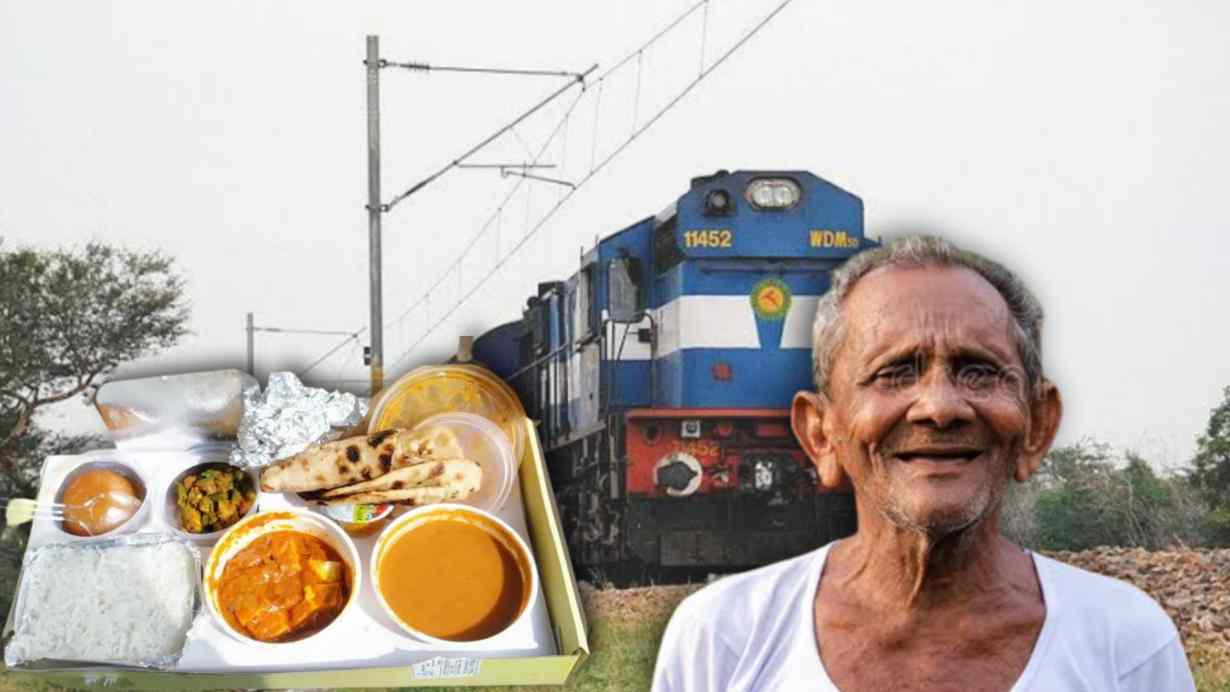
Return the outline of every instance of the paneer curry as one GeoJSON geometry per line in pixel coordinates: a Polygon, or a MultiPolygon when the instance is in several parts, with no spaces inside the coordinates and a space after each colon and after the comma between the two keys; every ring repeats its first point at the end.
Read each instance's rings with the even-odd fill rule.
{"type": "Polygon", "coordinates": [[[352,581],[349,569],[341,556],[322,540],[302,532],[285,530],[271,532],[257,538],[228,561],[217,589],[219,606],[227,622],[238,631],[256,640],[267,642],[284,642],[304,638],[326,626],[336,618],[346,604],[352,581]]]}

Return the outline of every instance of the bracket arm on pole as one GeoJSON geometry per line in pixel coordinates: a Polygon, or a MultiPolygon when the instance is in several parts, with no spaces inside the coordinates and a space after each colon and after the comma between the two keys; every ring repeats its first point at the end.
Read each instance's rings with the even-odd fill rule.
{"type": "Polygon", "coordinates": [[[523,113],[515,119],[492,134],[439,170],[392,199],[387,204],[383,205],[381,211],[387,212],[403,200],[435,180],[452,168],[459,166],[466,159],[535,113],[578,83],[582,82],[584,78],[597,69],[598,65],[594,64],[579,76],[577,81],[571,82],[557,90],[523,113]]]}

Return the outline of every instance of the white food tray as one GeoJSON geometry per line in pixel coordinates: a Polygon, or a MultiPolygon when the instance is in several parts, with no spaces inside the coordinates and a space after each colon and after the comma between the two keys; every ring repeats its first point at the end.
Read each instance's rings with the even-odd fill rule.
{"type": "MultiPolygon", "coordinates": [[[[360,555],[363,580],[357,605],[326,631],[304,640],[280,645],[275,651],[238,642],[217,627],[205,607],[195,618],[182,658],[172,670],[179,672],[282,672],[406,666],[439,656],[524,657],[558,654],[544,597],[539,592],[529,616],[484,644],[461,643],[445,646],[423,644],[409,637],[383,612],[371,588],[368,559],[379,533],[353,539],[360,555]]],[[[66,476],[82,464],[98,461],[126,462],[142,475],[147,485],[146,503],[151,503],[137,532],[168,532],[177,517],[168,515],[164,498],[169,484],[182,470],[207,461],[224,461],[226,457],[208,453],[105,450],[80,455],[48,457],[44,465],[39,502],[53,502],[66,476]]],[[[34,521],[27,548],[80,540],[67,535],[49,519],[43,516],[34,521]]],[[[519,482],[502,510],[496,513],[530,544],[519,482]]],[[[258,511],[305,507],[296,495],[261,492],[258,501],[258,511]]],[[[205,563],[213,545],[197,546],[205,563]]]]}

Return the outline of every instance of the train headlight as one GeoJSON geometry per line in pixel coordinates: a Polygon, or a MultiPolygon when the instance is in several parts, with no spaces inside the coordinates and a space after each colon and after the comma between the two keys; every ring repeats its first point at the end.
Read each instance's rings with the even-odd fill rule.
{"type": "Polygon", "coordinates": [[[754,180],[748,185],[746,193],[748,201],[758,209],[782,210],[792,208],[799,202],[801,195],[801,189],[795,181],[785,178],[765,178],[754,180]]]}
{"type": "Polygon", "coordinates": [[[773,461],[765,459],[754,461],[753,470],[753,486],[756,491],[766,491],[772,488],[774,480],[774,465],[773,461]]]}
{"type": "Polygon", "coordinates": [[[733,210],[733,201],[727,191],[723,189],[717,189],[709,192],[705,198],[705,210],[704,212],[706,216],[722,216],[730,214],[733,210]]]}
{"type": "Polygon", "coordinates": [[[702,432],[700,419],[684,419],[681,421],[680,438],[700,438],[702,432]]]}

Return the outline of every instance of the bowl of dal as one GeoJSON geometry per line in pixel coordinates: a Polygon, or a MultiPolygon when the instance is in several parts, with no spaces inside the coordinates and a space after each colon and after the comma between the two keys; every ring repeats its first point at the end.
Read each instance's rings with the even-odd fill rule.
{"type": "Polygon", "coordinates": [[[212,551],[204,567],[205,602],[217,626],[238,641],[259,646],[273,647],[314,637],[332,627],[356,606],[361,585],[360,557],[352,540],[334,523],[307,510],[281,510],[256,513],[238,522],[225,532],[212,551]]]}
{"type": "Polygon", "coordinates": [[[440,504],[417,508],[399,517],[382,531],[373,549],[369,576],[383,611],[406,633],[418,641],[433,644],[473,643],[492,639],[527,617],[537,597],[538,579],[531,552],[524,540],[505,522],[483,510],[460,504],[440,504]]]}

